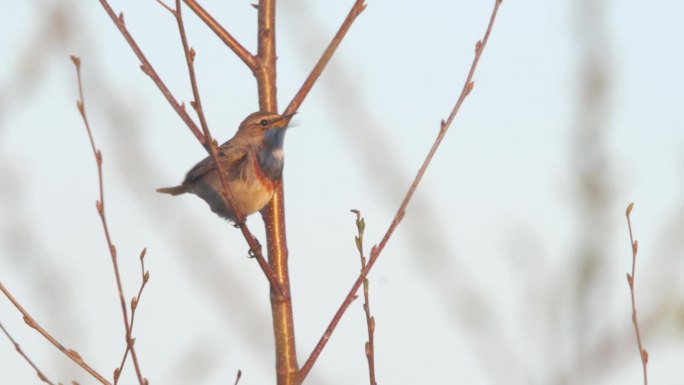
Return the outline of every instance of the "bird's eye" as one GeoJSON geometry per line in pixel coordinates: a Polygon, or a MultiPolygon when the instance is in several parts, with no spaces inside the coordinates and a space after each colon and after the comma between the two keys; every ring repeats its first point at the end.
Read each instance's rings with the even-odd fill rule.
{"type": "Polygon", "coordinates": [[[267,121],[269,120],[263,119],[258,123],[263,127],[267,126],[269,122],[267,121]]]}

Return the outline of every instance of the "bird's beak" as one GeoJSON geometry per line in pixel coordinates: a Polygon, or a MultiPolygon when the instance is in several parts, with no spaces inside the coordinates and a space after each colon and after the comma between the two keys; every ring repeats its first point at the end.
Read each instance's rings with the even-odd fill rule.
{"type": "Polygon", "coordinates": [[[281,117],[277,122],[278,123],[277,126],[279,128],[283,128],[287,127],[290,122],[291,118],[298,112],[294,112],[289,114],[283,115],[281,117]]]}

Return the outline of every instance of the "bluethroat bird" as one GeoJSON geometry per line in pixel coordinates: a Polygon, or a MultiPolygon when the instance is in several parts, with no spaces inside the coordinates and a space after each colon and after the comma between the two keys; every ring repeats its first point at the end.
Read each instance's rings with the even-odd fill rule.
{"type": "MultiPolygon", "coordinates": [[[[262,209],[272,199],[277,183],[281,179],[284,162],[283,143],[285,130],[293,114],[283,115],[261,112],[255,112],[246,117],[232,138],[218,147],[218,157],[227,183],[232,193],[233,199],[240,213],[246,216],[262,209]]],[[[175,196],[186,193],[195,194],[207,202],[213,212],[226,219],[236,222],[235,214],[230,207],[226,207],[221,196],[222,186],[216,164],[212,157],[208,156],[193,167],[187,174],[184,181],[179,186],[157,189],[158,192],[175,196]]]]}

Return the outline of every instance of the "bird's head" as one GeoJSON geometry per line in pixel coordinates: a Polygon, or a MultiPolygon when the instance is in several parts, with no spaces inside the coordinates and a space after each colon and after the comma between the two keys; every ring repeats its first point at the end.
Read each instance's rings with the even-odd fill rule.
{"type": "Polygon", "coordinates": [[[275,113],[261,112],[255,112],[246,117],[240,125],[238,130],[238,134],[254,144],[260,144],[266,139],[270,137],[282,137],[294,113],[291,114],[281,115],[275,113]]]}

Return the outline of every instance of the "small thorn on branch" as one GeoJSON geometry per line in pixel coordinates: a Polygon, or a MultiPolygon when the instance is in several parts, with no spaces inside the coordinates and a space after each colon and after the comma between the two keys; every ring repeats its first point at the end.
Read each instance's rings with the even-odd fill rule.
{"type": "Polygon", "coordinates": [[[118,21],[121,27],[125,27],[124,15],[123,12],[120,12],[118,16],[118,21]]]}

